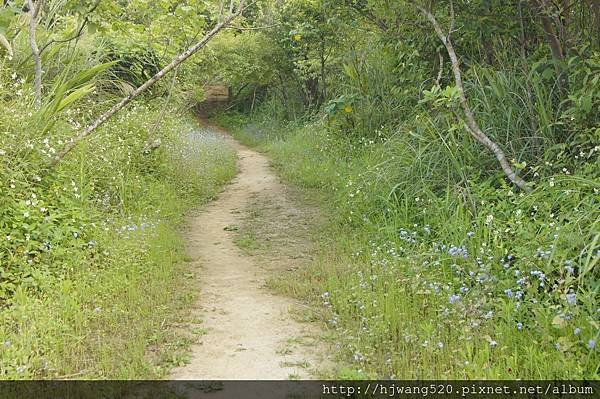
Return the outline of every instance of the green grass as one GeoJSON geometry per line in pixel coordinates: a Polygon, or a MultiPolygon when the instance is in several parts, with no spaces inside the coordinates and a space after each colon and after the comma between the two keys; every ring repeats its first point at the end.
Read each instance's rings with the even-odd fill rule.
{"type": "Polygon", "coordinates": [[[246,234],[241,237],[237,237],[234,239],[234,243],[240,248],[244,250],[244,251],[251,252],[260,248],[260,244],[257,241],[255,236],[251,233],[247,234],[246,234]]]}
{"type": "MultiPolygon", "coordinates": [[[[224,142],[208,131],[188,136],[186,132],[199,130],[191,118],[173,115],[166,118],[162,126],[163,147],[152,155],[138,155],[148,125],[154,121],[158,112],[144,106],[137,106],[106,126],[99,136],[77,150],[44,185],[37,186],[24,184],[0,200],[0,211],[14,215],[30,192],[36,193],[37,206],[45,206],[50,217],[63,222],[51,224],[33,208],[25,219],[29,224],[18,225],[16,215],[12,224],[2,224],[2,237],[12,235],[0,245],[0,258],[3,273],[11,273],[12,285],[4,285],[4,306],[0,315],[0,379],[151,379],[164,377],[169,367],[185,363],[185,349],[192,343],[176,326],[190,323],[188,312],[196,298],[195,279],[183,250],[182,228],[185,212],[210,200],[236,172],[235,154],[224,142]],[[24,269],[20,252],[23,245],[30,245],[29,256],[36,268],[24,269]],[[38,252],[37,247],[47,241],[46,249],[38,252]]],[[[17,166],[0,170],[14,180],[19,170],[17,166]]],[[[2,148],[11,148],[6,137],[2,148]]]]}
{"type": "Polygon", "coordinates": [[[357,378],[444,378],[497,379],[598,378],[599,352],[589,346],[599,338],[598,287],[599,233],[598,180],[586,165],[568,175],[556,167],[535,167],[540,175],[534,193],[526,196],[512,191],[498,174],[479,177],[469,165],[471,157],[454,144],[463,138],[442,135],[445,125],[423,118],[377,140],[345,139],[322,123],[284,124],[221,115],[218,122],[230,128],[235,136],[269,153],[280,175],[291,183],[324,196],[323,207],[331,217],[322,239],[322,248],[317,261],[270,285],[278,290],[302,299],[321,309],[321,316],[336,333],[343,362],[351,365],[338,377],[357,378]]]}

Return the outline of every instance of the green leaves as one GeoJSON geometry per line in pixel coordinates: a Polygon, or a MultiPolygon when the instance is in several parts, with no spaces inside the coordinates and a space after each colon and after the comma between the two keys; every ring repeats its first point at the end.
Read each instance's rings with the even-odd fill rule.
{"type": "Polygon", "coordinates": [[[351,81],[355,83],[359,81],[358,75],[356,70],[353,66],[348,64],[344,64],[343,66],[343,70],[346,75],[351,81]]]}
{"type": "Polygon", "coordinates": [[[424,90],[423,92],[424,98],[418,101],[420,104],[429,103],[436,107],[440,107],[444,106],[450,108],[456,106],[458,102],[459,98],[459,89],[455,86],[447,86],[443,91],[438,85],[433,86],[431,90],[424,90]]]}
{"type": "Polygon", "coordinates": [[[80,72],[73,77],[70,81],[63,85],[65,91],[82,85],[88,82],[96,77],[96,76],[105,71],[112,66],[115,65],[115,62],[107,62],[95,66],[88,69],[80,72]]]}
{"type": "Polygon", "coordinates": [[[343,95],[339,97],[330,101],[324,109],[325,113],[331,118],[342,112],[346,114],[349,114],[353,112],[352,105],[355,99],[355,95],[343,95]]]}
{"type": "Polygon", "coordinates": [[[86,85],[74,90],[69,94],[57,103],[56,108],[56,113],[61,111],[76,101],[77,101],[93,91],[95,85],[91,84],[86,85]]]}
{"type": "Polygon", "coordinates": [[[15,13],[13,9],[9,7],[4,7],[6,8],[0,8],[0,34],[5,34],[9,29],[13,19],[15,13]]]}
{"type": "Polygon", "coordinates": [[[94,88],[94,84],[89,82],[96,78],[100,74],[115,64],[115,62],[109,62],[101,64],[80,72],[68,81],[57,86],[53,99],[46,105],[42,111],[43,116],[48,118],[55,114],[60,112],[82,98],[92,92],[94,88]]]}

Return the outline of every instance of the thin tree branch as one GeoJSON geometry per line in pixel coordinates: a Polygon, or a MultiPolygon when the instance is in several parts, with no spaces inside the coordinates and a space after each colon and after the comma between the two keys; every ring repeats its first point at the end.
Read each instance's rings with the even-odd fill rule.
{"type": "Polygon", "coordinates": [[[233,30],[248,31],[269,29],[280,26],[282,24],[275,24],[271,25],[255,27],[245,27],[233,26],[227,27],[224,29],[233,30]]]}
{"type": "Polygon", "coordinates": [[[453,1],[450,1],[450,16],[451,18],[450,27],[448,31],[448,37],[449,39],[451,35],[454,31],[455,27],[455,12],[454,8],[453,1]]]}
{"type": "Polygon", "coordinates": [[[371,11],[350,0],[345,0],[346,5],[367,19],[372,23],[379,27],[382,31],[387,32],[391,29],[390,28],[387,23],[383,20],[374,15],[371,11]]]}
{"type": "Polygon", "coordinates": [[[43,45],[39,50],[40,54],[44,52],[47,48],[53,44],[58,43],[67,43],[74,40],[78,39],[83,35],[83,31],[88,22],[88,17],[86,17],[78,30],[78,31],[75,35],[67,39],[62,39],[58,40],[52,39],[43,45]]]}
{"type": "Polygon", "coordinates": [[[210,31],[197,43],[175,58],[169,64],[147,81],[124,98],[110,109],[100,116],[97,120],[87,127],[68,143],[65,147],[52,161],[50,166],[55,167],[82,141],[88,137],[108,120],[124,108],[137,97],[152,86],[158,81],[201,49],[213,38],[236,18],[241,15],[244,9],[244,0],[241,0],[237,12],[231,14],[222,22],[218,24],[210,31]]]}
{"type": "Polygon", "coordinates": [[[491,151],[495,156],[504,172],[510,181],[526,192],[530,192],[531,189],[522,178],[518,176],[509,163],[503,150],[483,132],[477,123],[467,100],[463,84],[459,61],[449,36],[446,36],[434,15],[428,10],[411,0],[412,4],[430,21],[438,37],[442,42],[446,48],[451,61],[453,71],[456,85],[459,95],[460,103],[465,115],[466,127],[472,137],[491,151]]]}
{"type": "Polygon", "coordinates": [[[42,69],[41,54],[36,41],[36,37],[37,19],[43,4],[43,0],[39,0],[35,3],[31,0],[27,0],[30,13],[29,30],[29,43],[31,48],[34,61],[34,104],[36,109],[40,109],[42,101],[41,97],[42,85],[42,69]]]}
{"type": "Polygon", "coordinates": [[[439,62],[439,70],[438,75],[436,79],[436,86],[440,87],[440,83],[443,75],[444,59],[442,54],[439,50],[438,52],[439,62]]]}
{"type": "Polygon", "coordinates": [[[44,52],[49,46],[55,43],[67,43],[73,40],[79,39],[83,34],[84,29],[89,21],[89,14],[95,11],[100,4],[101,0],[97,0],[95,4],[88,10],[85,17],[76,34],[70,38],[58,40],[52,39],[40,48],[40,54],[44,52]]]}

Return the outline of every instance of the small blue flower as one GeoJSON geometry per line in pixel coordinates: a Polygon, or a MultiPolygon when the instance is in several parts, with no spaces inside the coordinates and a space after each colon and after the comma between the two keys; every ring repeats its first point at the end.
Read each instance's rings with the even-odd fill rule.
{"type": "Polygon", "coordinates": [[[561,347],[560,343],[556,342],[558,343],[555,343],[555,348],[558,350],[562,349],[561,348],[561,347]]]}
{"type": "Polygon", "coordinates": [[[522,291],[517,291],[515,294],[516,298],[520,300],[521,299],[523,298],[524,292],[522,291]]]}
{"type": "Polygon", "coordinates": [[[466,247],[464,245],[460,247],[457,247],[453,245],[452,244],[448,250],[448,254],[452,256],[453,257],[457,257],[459,256],[464,258],[468,258],[468,251],[466,247]]]}
{"type": "Polygon", "coordinates": [[[503,292],[507,295],[508,298],[512,298],[513,296],[514,295],[512,290],[511,289],[507,289],[503,292]]]}
{"type": "Polygon", "coordinates": [[[579,335],[581,331],[581,329],[579,328],[575,328],[574,333],[574,335],[579,335]]]}
{"type": "Polygon", "coordinates": [[[588,342],[588,346],[590,349],[594,349],[596,345],[596,341],[592,339],[591,338],[588,342]]]}
{"type": "Polygon", "coordinates": [[[460,301],[460,296],[458,295],[451,295],[449,298],[450,305],[451,304],[455,304],[459,299],[460,301]]]}
{"type": "Polygon", "coordinates": [[[520,322],[517,323],[517,328],[518,330],[522,330],[523,328],[523,324],[520,322]]]}
{"type": "Polygon", "coordinates": [[[573,305],[576,304],[577,299],[576,298],[576,294],[572,293],[566,295],[566,300],[569,305],[573,305]]]}
{"type": "Polygon", "coordinates": [[[563,317],[565,321],[570,321],[572,319],[573,315],[573,313],[571,312],[569,312],[565,314],[562,314],[562,318],[563,317]]]}

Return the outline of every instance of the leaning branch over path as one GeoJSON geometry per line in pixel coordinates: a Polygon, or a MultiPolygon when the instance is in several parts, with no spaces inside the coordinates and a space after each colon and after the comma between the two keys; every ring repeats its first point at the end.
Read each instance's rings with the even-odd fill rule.
{"type": "Polygon", "coordinates": [[[87,127],[67,144],[63,150],[52,160],[50,166],[54,167],[62,161],[66,155],[70,153],[78,144],[90,135],[108,120],[125,107],[133,100],[182,63],[205,46],[208,42],[235,19],[242,14],[244,8],[244,0],[240,0],[238,9],[234,14],[233,9],[234,0],[231,0],[229,16],[218,24],[197,43],[178,56],[169,64],[147,81],[124,98],[118,103],[99,117],[97,120],[87,127]]]}
{"type": "Polygon", "coordinates": [[[37,19],[43,4],[43,0],[39,0],[34,4],[33,0],[28,0],[28,6],[30,14],[29,29],[29,43],[31,48],[34,61],[34,103],[37,110],[41,107],[42,74],[42,67],[41,54],[36,41],[36,35],[37,19]]]}
{"type": "Polygon", "coordinates": [[[493,153],[500,164],[502,169],[510,181],[526,192],[530,192],[531,188],[526,183],[523,179],[518,176],[509,163],[503,150],[483,132],[477,123],[467,100],[463,84],[459,61],[450,38],[454,25],[454,10],[451,2],[451,27],[447,35],[444,33],[434,15],[428,10],[412,1],[415,6],[431,23],[437,35],[445,46],[451,61],[455,82],[459,95],[460,103],[465,115],[466,123],[466,127],[472,137],[487,148],[493,153]]]}

